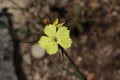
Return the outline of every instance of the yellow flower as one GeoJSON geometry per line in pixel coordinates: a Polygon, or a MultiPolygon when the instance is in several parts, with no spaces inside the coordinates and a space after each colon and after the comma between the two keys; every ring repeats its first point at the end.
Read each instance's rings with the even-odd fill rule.
{"type": "Polygon", "coordinates": [[[59,45],[65,49],[69,48],[71,45],[72,41],[70,37],[70,32],[67,28],[66,26],[62,26],[58,28],[59,27],[55,27],[57,26],[53,24],[50,24],[46,26],[45,25],[44,32],[46,35],[47,36],[42,36],[38,42],[39,46],[45,49],[48,54],[51,55],[57,53],[58,49],[58,45],[59,45]]]}

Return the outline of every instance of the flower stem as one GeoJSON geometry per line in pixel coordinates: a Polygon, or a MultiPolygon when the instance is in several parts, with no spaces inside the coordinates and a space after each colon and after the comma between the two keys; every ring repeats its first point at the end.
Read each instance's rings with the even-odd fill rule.
{"type": "Polygon", "coordinates": [[[77,66],[67,53],[62,47],[60,47],[62,51],[62,55],[63,53],[69,60],[74,67],[76,71],[80,74],[79,77],[80,75],[80,80],[87,80],[85,75],[81,72],[77,66]]]}

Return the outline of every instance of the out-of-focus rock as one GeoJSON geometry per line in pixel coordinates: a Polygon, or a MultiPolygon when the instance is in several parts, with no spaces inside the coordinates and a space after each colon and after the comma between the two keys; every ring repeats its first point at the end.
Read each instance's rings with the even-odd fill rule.
{"type": "Polygon", "coordinates": [[[92,9],[95,8],[99,8],[100,6],[101,5],[97,2],[90,2],[90,6],[92,9]]]}
{"type": "Polygon", "coordinates": [[[34,74],[34,80],[41,80],[41,77],[39,73],[38,72],[34,74]]]}
{"type": "Polygon", "coordinates": [[[13,62],[14,62],[13,59],[13,45],[12,47],[13,44],[11,38],[9,34],[9,32],[7,28],[2,28],[4,29],[0,29],[0,80],[17,80],[17,77],[16,76],[14,67],[13,62]]]}
{"type": "Polygon", "coordinates": [[[31,64],[31,58],[30,53],[28,53],[23,56],[23,60],[29,65],[31,64]]]}
{"type": "Polygon", "coordinates": [[[89,73],[87,77],[87,80],[94,80],[95,74],[93,73],[89,73]]]}
{"type": "Polygon", "coordinates": [[[32,46],[31,51],[33,57],[38,59],[42,58],[45,54],[45,50],[42,48],[37,44],[36,44],[32,46]]]}

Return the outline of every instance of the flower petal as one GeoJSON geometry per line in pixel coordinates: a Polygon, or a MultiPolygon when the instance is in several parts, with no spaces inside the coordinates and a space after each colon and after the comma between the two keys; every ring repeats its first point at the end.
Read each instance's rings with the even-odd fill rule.
{"type": "Polygon", "coordinates": [[[53,25],[57,25],[59,21],[58,18],[53,22],[53,25]]]}
{"type": "Polygon", "coordinates": [[[65,38],[65,37],[69,37],[70,35],[70,31],[66,28],[68,27],[60,27],[58,30],[56,35],[58,39],[65,38]]]}
{"type": "Polygon", "coordinates": [[[51,43],[50,41],[46,47],[46,50],[49,55],[52,55],[57,53],[58,49],[58,44],[55,42],[51,41],[51,43]]]}
{"type": "Polygon", "coordinates": [[[72,42],[71,38],[69,37],[65,37],[67,38],[58,39],[58,41],[59,45],[65,49],[69,48],[71,46],[72,42]]]}
{"type": "Polygon", "coordinates": [[[45,49],[46,49],[46,44],[47,46],[49,41],[50,43],[50,39],[48,37],[44,36],[42,36],[38,42],[39,46],[45,49]]]}
{"type": "Polygon", "coordinates": [[[56,33],[56,26],[51,24],[50,24],[46,26],[45,25],[44,33],[49,37],[53,37],[56,33]]]}

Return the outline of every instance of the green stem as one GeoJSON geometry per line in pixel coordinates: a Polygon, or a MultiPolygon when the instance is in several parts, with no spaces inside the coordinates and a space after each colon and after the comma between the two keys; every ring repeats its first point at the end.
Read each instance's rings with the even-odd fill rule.
{"type": "Polygon", "coordinates": [[[81,72],[77,66],[67,53],[62,47],[60,47],[62,51],[62,52],[69,60],[74,67],[76,71],[80,74],[80,79],[83,80],[87,80],[85,75],[81,72]]]}

